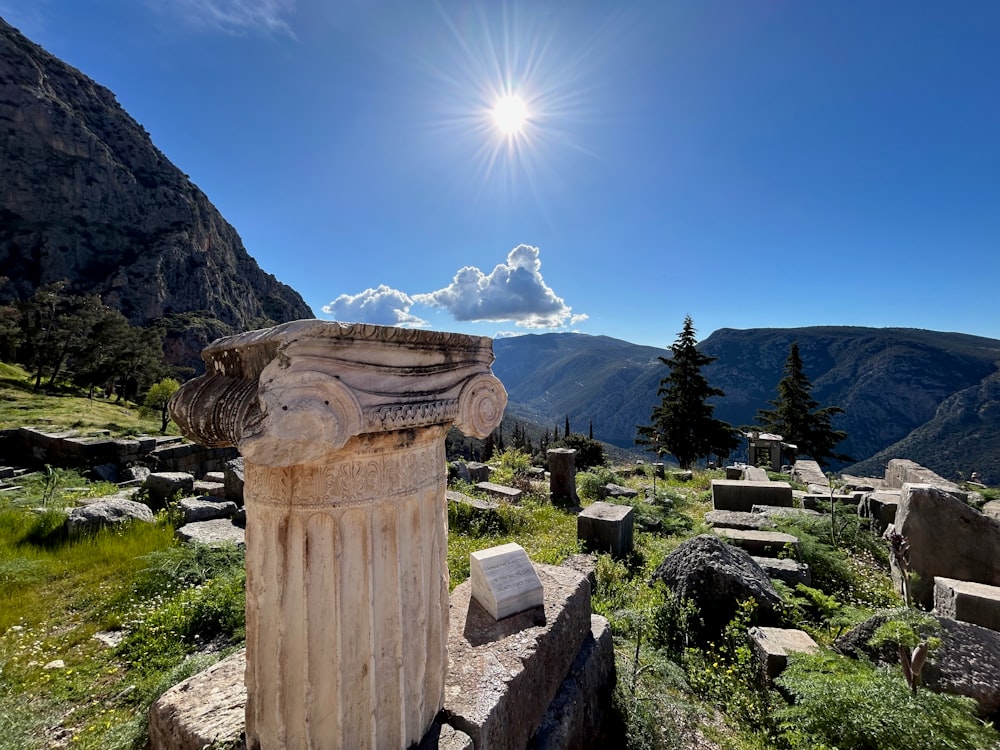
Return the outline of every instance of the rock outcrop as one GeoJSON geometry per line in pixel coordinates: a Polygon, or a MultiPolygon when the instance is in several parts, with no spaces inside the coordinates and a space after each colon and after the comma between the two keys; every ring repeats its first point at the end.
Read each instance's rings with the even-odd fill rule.
{"type": "Polygon", "coordinates": [[[0,302],[29,297],[41,284],[68,279],[72,293],[99,294],[105,303],[120,310],[136,326],[164,320],[171,335],[165,348],[171,362],[200,364],[199,351],[209,341],[226,334],[314,316],[299,294],[260,269],[244,248],[241,239],[199,189],[154,146],[147,131],[126,113],[109,90],[41,49],[0,18],[0,216],[0,266],[10,281],[0,290],[0,302]]]}

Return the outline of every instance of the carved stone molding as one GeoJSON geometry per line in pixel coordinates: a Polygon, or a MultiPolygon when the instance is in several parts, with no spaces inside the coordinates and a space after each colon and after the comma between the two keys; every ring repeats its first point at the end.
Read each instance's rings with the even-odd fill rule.
{"type": "Polygon", "coordinates": [[[506,391],[489,370],[493,360],[492,341],[486,337],[370,325],[306,320],[217,340],[203,351],[207,374],[185,384],[171,400],[170,413],[185,435],[202,444],[212,446],[236,446],[247,459],[263,466],[285,466],[321,461],[359,434],[454,423],[467,435],[484,438],[499,424],[506,402],[506,391]]]}

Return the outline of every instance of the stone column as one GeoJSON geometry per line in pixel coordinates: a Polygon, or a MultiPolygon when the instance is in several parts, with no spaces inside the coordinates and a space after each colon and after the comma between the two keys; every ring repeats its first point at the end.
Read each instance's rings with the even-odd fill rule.
{"type": "Polygon", "coordinates": [[[245,461],[247,600],[246,736],[248,749],[405,748],[419,742],[443,704],[444,680],[447,668],[448,596],[445,434],[452,423],[468,435],[484,438],[499,424],[506,401],[505,389],[491,373],[492,340],[464,335],[312,320],[285,324],[216,341],[203,351],[207,374],[186,384],[172,399],[171,414],[186,435],[207,446],[237,445],[245,461]]]}
{"type": "Polygon", "coordinates": [[[550,496],[553,504],[564,507],[571,507],[579,504],[575,481],[576,468],[575,461],[576,450],[567,448],[553,448],[546,451],[547,461],[550,474],[550,496]]]}

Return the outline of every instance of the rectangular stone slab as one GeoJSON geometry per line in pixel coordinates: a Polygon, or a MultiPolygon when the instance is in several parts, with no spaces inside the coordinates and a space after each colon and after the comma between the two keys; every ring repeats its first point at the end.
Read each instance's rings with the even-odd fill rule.
{"type": "Polygon", "coordinates": [[[493,618],[498,620],[543,605],[543,589],[541,581],[524,549],[515,542],[470,553],[470,578],[473,598],[481,604],[493,618]]]}
{"type": "Polygon", "coordinates": [[[717,479],[711,482],[713,506],[717,510],[730,510],[750,512],[754,505],[793,506],[791,486],[786,482],[782,482],[717,479]]]}
{"type": "Polygon", "coordinates": [[[760,556],[777,557],[780,552],[786,548],[791,549],[797,556],[799,549],[799,541],[797,537],[785,533],[773,531],[745,530],[717,527],[712,529],[713,533],[742,548],[753,556],[760,556]]]}

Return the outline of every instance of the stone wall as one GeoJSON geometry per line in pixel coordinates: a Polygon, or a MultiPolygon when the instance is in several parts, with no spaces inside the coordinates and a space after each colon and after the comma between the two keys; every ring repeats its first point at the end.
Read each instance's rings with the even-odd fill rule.
{"type": "Polygon", "coordinates": [[[3,462],[27,468],[40,468],[46,465],[81,469],[85,469],[100,465],[113,465],[120,470],[129,466],[142,465],[157,471],[181,471],[200,476],[209,471],[221,471],[225,462],[239,455],[234,448],[206,448],[197,444],[183,442],[183,438],[172,436],[143,436],[115,439],[105,436],[82,436],[75,432],[53,433],[23,427],[0,431],[0,453],[3,462]]]}

